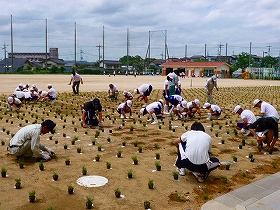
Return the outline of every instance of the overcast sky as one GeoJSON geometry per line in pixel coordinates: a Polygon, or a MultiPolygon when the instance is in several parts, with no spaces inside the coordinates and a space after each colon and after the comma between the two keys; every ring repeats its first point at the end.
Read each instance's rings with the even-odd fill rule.
{"type": "MultiPolygon", "coordinates": [[[[104,26],[104,49],[105,59],[109,60],[118,59],[127,54],[127,43],[129,43],[129,54],[133,56],[138,55],[144,58],[148,55],[148,47],[150,39],[150,57],[165,58],[165,53],[171,57],[180,57],[206,54],[215,56],[219,54],[226,55],[238,54],[242,52],[250,52],[250,41],[252,54],[260,56],[266,55],[279,56],[280,52],[280,0],[274,0],[78,0],[51,0],[47,1],[29,0],[8,1],[0,0],[1,9],[0,22],[0,42],[1,46],[7,45],[7,52],[11,52],[11,18],[12,20],[14,52],[45,52],[46,46],[46,24],[48,29],[47,48],[54,47],[59,48],[59,57],[68,60],[74,60],[74,45],[75,23],[76,21],[77,60],[95,61],[99,59],[99,45],[102,45],[103,30],[104,26]],[[165,51],[165,40],[167,45],[167,51],[165,51]]],[[[4,50],[1,51],[0,58],[4,58],[4,50]]],[[[102,47],[100,53],[102,57],[102,47]]]]}

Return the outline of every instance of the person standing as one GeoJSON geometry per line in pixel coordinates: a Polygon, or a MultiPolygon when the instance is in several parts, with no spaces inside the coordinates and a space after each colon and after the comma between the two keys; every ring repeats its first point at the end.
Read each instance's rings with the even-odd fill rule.
{"type": "Polygon", "coordinates": [[[212,145],[212,140],[211,136],[205,133],[205,129],[203,125],[199,122],[194,122],[191,127],[191,130],[186,132],[182,134],[180,138],[174,141],[175,146],[178,148],[178,156],[175,164],[178,168],[177,169],[180,175],[185,176],[185,168],[193,172],[199,182],[204,182],[207,178],[209,176],[210,172],[216,169],[220,166],[220,161],[214,157],[210,157],[211,153],[212,145]]]}
{"type": "Polygon", "coordinates": [[[72,87],[73,93],[76,95],[80,94],[79,93],[79,88],[80,84],[83,84],[83,81],[81,76],[75,71],[73,71],[71,77],[70,81],[68,85],[72,85],[71,84],[73,81],[72,87]]]}
{"type": "Polygon", "coordinates": [[[99,99],[97,98],[94,99],[94,100],[86,102],[84,105],[82,112],[83,127],[86,128],[99,125],[101,126],[103,125],[102,120],[102,106],[99,99]],[[97,116],[98,114],[98,120],[97,118],[96,114],[97,116]]]}
{"type": "Polygon", "coordinates": [[[139,101],[144,100],[145,104],[141,107],[146,107],[148,104],[148,95],[149,97],[153,89],[152,85],[148,84],[142,84],[139,88],[135,89],[134,92],[136,94],[140,94],[140,96],[136,99],[139,101]]]}
{"type": "Polygon", "coordinates": [[[50,160],[51,156],[50,155],[54,154],[54,151],[47,147],[43,144],[40,141],[40,136],[41,134],[45,134],[51,132],[53,135],[54,131],[55,133],[54,128],[56,125],[52,120],[46,120],[40,124],[36,124],[28,125],[20,129],[13,137],[10,141],[8,148],[11,154],[15,155],[19,158],[23,157],[31,157],[33,156],[40,159],[46,160],[50,160]],[[46,151],[50,154],[46,154],[42,151],[46,151]]]}
{"type": "Polygon", "coordinates": [[[254,114],[251,110],[243,110],[243,108],[239,105],[238,105],[234,108],[234,112],[241,116],[242,122],[238,122],[236,126],[236,129],[240,130],[243,135],[246,136],[250,134],[250,130],[247,128],[256,121],[256,118],[254,114]]]}
{"type": "Polygon", "coordinates": [[[164,83],[163,97],[165,98],[164,113],[165,114],[169,114],[168,110],[169,100],[168,100],[170,95],[169,94],[169,90],[170,82],[171,82],[173,78],[172,79],[172,75],[168,74],[166,79],[164,83]]]}
{"type": "Polygon", "coordinates": [[[179,70],[177,69],[167,75],[173,79],[170,81],[169,90],[169,95],[175,95],[176,93],[176,89],[178,85],[179,77],[178,78],[179,72],[179,70]]]}
{"type": "Polygon", "coordinates": [[[214,87],[215,87],[218,92],[217,79],[217,78],[214,74],[212,77],[208,79],[205,86],[205,90],[207,95],[207,100],[205,101],[211,104],[215,104],[215,102],[213,98],[212,94],[214,87]]]}

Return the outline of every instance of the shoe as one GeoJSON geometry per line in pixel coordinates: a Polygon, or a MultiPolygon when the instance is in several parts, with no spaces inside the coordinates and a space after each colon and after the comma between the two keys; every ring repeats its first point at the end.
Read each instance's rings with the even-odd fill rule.
{"type": "MultiPolygon", "coordinates": [[[[192,172],[195,177],[196,177],[198,182],[203,183],[205,181],[204,176],[204,175],[197,172],[192,172]]],[[[208,176],[207,174],[207,176],[206,179],[208,176]]]]}
{"type": "Polygon", "coordinates": [[[242,134],[245,136],[247,136],[251,133],[250,130],[245,130],[245,133],[242,134]]]}
{"type": "Polygon", "coordinates": [[[123,119],[124,119],[124,115],[122,113],[120,118],[123,119]]]}
{"type": "Polygon", "coordinates": [[[158,123],[158,121],[155,121],[151,123],[153,125],[158,123]]]}
{"type": "Polygon", "coordinates": [[[185,176],[185,168],[177,168],[176,170],[181,176],[185,176]]]}
{"type": "Polygon", "coordinates": [[[150,118],[146,121],[149,122],[153,121],[152,120],[152,118],[150,118]]]}
{"type": "Polygon", "coordinates": [[[207,118],[206,120],[211,120],[211,118],[207,118]]]}
{"type": "Polygon", "coordinates": [[[169,115],[171,113],[168,112],[164,112],[164,114],[169,115]]]}

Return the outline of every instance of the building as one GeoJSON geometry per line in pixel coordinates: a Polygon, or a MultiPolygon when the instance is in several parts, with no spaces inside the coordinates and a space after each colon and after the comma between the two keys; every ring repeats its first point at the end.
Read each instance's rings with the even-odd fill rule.
{"type": "Polygon", "coordinates": [[[230,76],[230,65],[225,62],[166,62],[161,65],[162,69],[162,75],[166,75],[171,72],[177,69],[180,71],[178,72],[184,72],[187,77],[202,77],[204,76],[209,77],[213,75],[217,75],[220,78],[229,78],[230,76]]]}
{"type": "Polygon", "coordinates": [[[121,62],[114,60],[104,60],[100,61],[100,68],[103,68],[104,66],[104,70],[113,71],[115,70],[116,71],[121,69],[121,62]]]}
{"type": "Polygon", "coordinates": [[[58,59],[58,48],[50,48],[49,51],[49,53],[30,52],[29,53],[25,52],[19,53],[13,52],[15,53],[8,53],[8,58],[12,58],[12,54],[13,56],[13,58],[26,58],[30,61],[32,62],[36,62],[41,61],[46,59],[46,55],[47,57],[47,59],[52,58],[58,59]]]}

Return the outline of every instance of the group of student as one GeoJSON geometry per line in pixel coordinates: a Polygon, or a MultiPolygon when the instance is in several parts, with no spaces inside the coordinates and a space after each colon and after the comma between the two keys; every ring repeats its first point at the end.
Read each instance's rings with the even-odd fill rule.
{"type": "MultiPolygon", "coordinates": [[[[176,78],[176,73],[173,72],[167,76],[168,82],[165,82],[163,93],[163,98],[148,104],[148,99],[153,89],[152,85],[148,84],[143,84],[134,90],[134,95],[128,91],[123,91],[123,97],[122,102],[118,106],[117,111],[122,119],[127,118],[133,118],[132,106],[134,98],[139,101],[145,101],[140,111],[140,114],[144,115],[149,114],[148,120],[153,124],[158,124],[158,117],[164,117],[164,115],[174,114],[176,116],[175,120],[182,118],[192,118],[197,113],[201,116],[200,101],[197,99],[187,102],[176,90],[180,89],[181,85],[176,78]]],[[[212,171],[220,166],[220,162],[218,158],[211,156],[212,141],[212,137],[206,133],[203,125],[199,122],[194,122],[191,126],[191,130],[184,133],[174,142],[178,150],[178,155],[176,159],[175,164],[180,175],[185,175],[185,168],[192,172],[199,182],[204,182],[212,171]]],[[[257,140],[259,150],[266,144],[266,150],[271,151],[275,143],[278,139],[278,126],[279,116],[277,110],[267,102],[256,99],[253,103],[254,107],[260,108],[260,114],[255,114],[249,110],[243,110],[241,106],[237,105],[233,111],[241,116],[242,122],[236,124],[236,126],[243,135],[253,135],[257,140]]],[[[82,112],[83,128],[98,126],[103,126],[102,113],[102,107],[100,99],[96,98],[85,103],[82,112]]],[[[208,115],[207,120],[215,119],[219,119],[222,111],[220,107],[216,105],[212,97],[212,91],[215,86],[218,91],[216,79],[218,78],[214,76],[207,80],[206,90],[207,100],[203,107],[208,110],[208,115]]],[[[119,91],[115,84],[109,84],[108,97],[117,100],[119,91]]],[[[56,123],[48,121],[39,126],[45,128],[45,133],[52,131],[56,123]]],[[[15,143],[16,134],[9,146],[11,152],[14,152],[15,143]]],[[[53,151],[47,148],[43,149],[51,154],[53,151]]],[[[51,94],[47,94],[44,98],[48,98],[51,94]]],[[[48,160],[49,156],[41,157],[48,160]]],[[[50,90],[52,87],[48,85],[50,90]]]]}
{"type": "Polygon", "coordinates": [[[53,104],[55,101],[57,94],[56,90],[53,88],[52,84],[47,84],[48,91],[44,91],[38,88],[36,84],[31,85],[29,84],[23,85],[25,84],[20,83],[15,89],[12,95],[8,97],[8,111],[12,110],[12,106],[18,110],[22,107],[23,103],[30,102],[36,102],[40,100],[47,101],[51,102],[53,104]]]}

